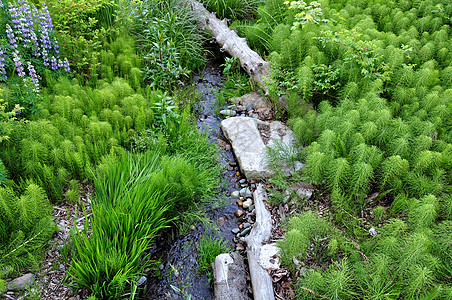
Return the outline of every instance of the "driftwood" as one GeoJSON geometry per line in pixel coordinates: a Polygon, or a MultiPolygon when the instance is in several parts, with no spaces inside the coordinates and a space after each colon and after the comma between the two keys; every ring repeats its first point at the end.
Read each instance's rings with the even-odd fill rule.
{"type": "Polygon", "coordinates": [[[202,27],[208,29],[211,33],[214,40],[220,45],[220,49],[222,52],[226,52],[233,57],[237,57],[240,61],[241,67],[249,74],[253,81],[260,84],[265,93],[267,94],[266,81],[266,77],[270,75],[270,68],[269,63],[262,59],[255,51],[251,50],[247,44],[246,39],[239,37],[235,31],[228,29],[227,20],[219,20],[214,13],[209,12],[202,4],[194,0],[184,0],[191,8],[194,11],[198,14],[198,21],[202,27]]]}
{"type": "Polygon", "coordinates": [[[216,257],[213,267],[215,299],[218,300],[247,300],[246,274],[243,259],[239,254],[234,252],[230,254],[221,254],[216,257]]]}
{"type": "Polygon", "coordinates": [[[267,200],[267,195],[261,184],[259,184],[254,192],[254,198],[256,213],[256,221],[253,228],[248,236],[242,239],[247,243],[247,254],[254,299],[259,300],[274,300],[273,285],[272,280],[267,270],[260,264],[261,256],[261,250],[263,243],[268,241],[270,238],[272,227],[271,213],[266,210],[263,200],[267,200]]]}

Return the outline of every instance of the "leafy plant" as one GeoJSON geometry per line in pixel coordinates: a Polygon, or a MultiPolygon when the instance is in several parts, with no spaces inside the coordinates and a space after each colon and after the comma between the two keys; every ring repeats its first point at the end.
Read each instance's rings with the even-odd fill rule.
{"type": "Polygon", "coordinates": [[[225,253],[229,253],[231,250],[231,248],[226,240],[220,239],[211,236],[207,237],[205,234],[199,241],[198,252],[198,262],[200,271],[204,273],[212,273],[212,268],[211,264],[215,261],[216,256],[225,253]]]}
{"type": "Polygon", "coordinates": [[[217,14],[218,18],[222,19],[226,18],[232,20],[246,19],[247,18],[254,13],[257,8],[257,4],[259,3],[259,0],[202,0],[201,2],[205,5],[208,10],[217,14]]]}

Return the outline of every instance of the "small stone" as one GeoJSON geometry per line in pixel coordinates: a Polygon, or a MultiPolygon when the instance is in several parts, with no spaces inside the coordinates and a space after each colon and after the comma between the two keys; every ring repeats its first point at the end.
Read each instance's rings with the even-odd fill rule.
{"type": "Polygon", "coordinates": [[[249,111],[254,110],[254,105],[252,103],[248,103],[246,106],[246,111],[249,111]]]}
{"type": "Polygon", "coordinates": [[[236,251],[244,251],[245,249],[244,245],[240,243],[239,242],[236,246],[236,251]]]}
{"type": "Polygon", "coordinates": [[[245,108],[241,105],[237,105],[236,108],[237,111],[243,111],[244,109],[245,108]]]}
{"type": "Polygon", "coordinates": [[[235,169],[232,167],[228,167],[228,171],[233,171],[235,169]]]}
{"type": "Polygon", "coordinates": [[[233,167],[234,167],[238,164],[237,163],[233,161],[234,162],[230,162],[229,165],[233,167]]]}
{"type": "Polygon", "coordinates": [[[253,205],[250,205],[249,210],[252,211],[255,209],[254,203],[253,205]]]}
{"type": "Polygon", "coordinates": [[[250,198],[252,196],[251,191],[247,188],[242,188],[240,191],[240,196],[247,198],[250,198]]]}
{"type": "Polygon", "coordinates": [[[247,222],[243,224],[243,228],[246,228],[244,229],[251,227],[251,224],[247,222]]]}
{"type": "Polygon", "coordinates": [[[240,176],[240,173],[238,172],[236,172],[236,176],[240,176]]]}
{"type": "Polygon", "coordinates": [[[239,228],[235,228],[230,231],[234,234],[236,234],[240,232],[240,229],[239,228]]]}
{"type": "Polygon", "coordinates": [[[242,117],[246,117],[246,115],[244,114],[239,115],[242,117]]]}
{"type": "Polygon", "coordinates": [[[239,227],[239,229],[243,229],[243,224],[240,224],[239,227]]]}
{"type": "Polygon", "coordinates": [[[244,201],[244,197],[239,197],[239,200],[242,200],[242,203],[244,201]]]}
{"type": "Polygon", "coordinates": [[[229,110],[221,110],[220,113],[221,115],[226,116],[232,117],[236,115],[236,111],[231,109],[227,109],[229,110]]]}
{"type": "Polygon", "coordinates": [[[223,217],[221,217],[217,219],[216,222],[217,226],[221,226],[225,224],[225,218],[223,217]]]}
{"type": "Polygon", "coordinates": [[[237,210],[234,214],[238,219],[240,217],[245,213],[241,210],[237,210]]]}
{"type": "Polygon", "coordinates": [[[7,290],[10,291],[15,291],[22,290],[26,289],[34,284],[35,280],[35,275],[31,273],[28,273],[15,279],[8,283],[7,290]]]}
{"type": "Polygon", "coordinates": [[[238,201],[237,199],[237,205],[241,207],[243,205],[243,201],[239,199],[238,201]]]}
{"type": "Polygon", "coordinates": [[[253,203],[251,199],[249,197],[244,203],[243,201],[243,205],[242,205],[244,209],[248,209],[253,203]]]}
{"type": "Polygon", "coordinates": [[[256,184],[252,183],[251,186],[252,189],[256,189],[256,184]]]}
{"type": "Polygon", "coordinates": [[[259,118],[259,115],[256,113],[254,113],[254,115],[253,113],[251,117],[257,119],[259,118]]]}
{"type": "Polygon", "coordinates": [[[240,194],[239,191],[233,191],[230,196],[230,197],[234,198],[238,198],[240,194]]]}
{"type": "Polygon", "coordinates": [[[248,234],[251,230],[251,228],[247,228],[245,229],[241,232],[241,236],[244,236],[248,234]]]}
{"type": "Polygon", "coordinates": [[[226,144],[224,148],[226,148],[224,149],[228,151],[231,150],[231,145],[230,144],[226,144]]]}
{"type": "Polygon", "coordinates": [[[246,183],[246,179],[243,179],[239,180],[239,183],[242,184],[246,183]]]}

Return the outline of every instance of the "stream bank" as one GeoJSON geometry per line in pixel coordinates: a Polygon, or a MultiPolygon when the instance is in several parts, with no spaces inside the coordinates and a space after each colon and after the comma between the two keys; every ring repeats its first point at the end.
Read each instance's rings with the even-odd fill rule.
{"type": "Polygon", "coordinates": [[[197,247],[203,235],[214,235],[223,237],[233,248],[235,235],[230,231],[238,226],[237,219],[234,215],[238,208],[236,200],[230,197],[231,192],[248,185],[242,180],[246,178],[241,173],[231,148],[220,128],[221,119],[215,114],[218,105],[214,95],[220,91],[223,80],[218,62],[209,61],[201,77],[195,77],[195,87],[202,97],[195,107],[198,117],[198,128],[203,131],[211,142],[218,144],[219,154],[219,164],[222,170],[222,176],[216,203],[206,214],[206,218],[212,221],[206,224],[200,223],[193,225],[188,233],[159,245],[150,252],[150,259],[161,260],[159,268],[161,276],[149,278],[145,299],[186,299],[190,297],[194,299],[214,299],[213,291],[210,287],[209,277],[198,272],[197,253],[197,247]]]}

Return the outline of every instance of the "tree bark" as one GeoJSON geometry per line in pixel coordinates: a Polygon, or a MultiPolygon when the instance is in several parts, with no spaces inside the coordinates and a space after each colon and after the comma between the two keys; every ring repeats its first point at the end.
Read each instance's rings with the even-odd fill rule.
{"type": "Polygon", "coordinates": [[[213,267],[215,300],[248,300],[246,288],[246,274],[243,259],[238,253],[234,252],[230,254],[221,254],[216,257],[213,267]]]}
{"type": "Polygon", "coordinates": [[[253,228],[248,236],[242,239],[247,243],[247,254],[254,299],[259,300],[274,300],[273,283],[271,277],[266,269],[259,264],[261,257],[261,250],[263,243],[268,241],[270,238],[272,227],[271,213],[266,210],[263,200],[267,200],[267,195],[261,184],[259,184],[253,194],[254,198],[256,213],[256,221],[253,228]]]}
{"type": "Polygon", "coordinates": [[[226,52],[233,57],[237,57],[240,61],[241,67],[249,74],[253,81],[261,85],[263,90],[267,95],[268,91],[266,85],[266,77],[271,75],[269,63],[262,59],[255,51],[251,50],[247,44],[246,39],[239,37],[235,31],[228,29],[227,20],[219,20],[214,13],[209,12],[202,4],[194,0],[184,0],[184,2],[188,4],[192,10],[198,14],[198,21],[201,27],[207,29],[211,32],[213,39],[221,46],[220,51],[226,52]]]}

